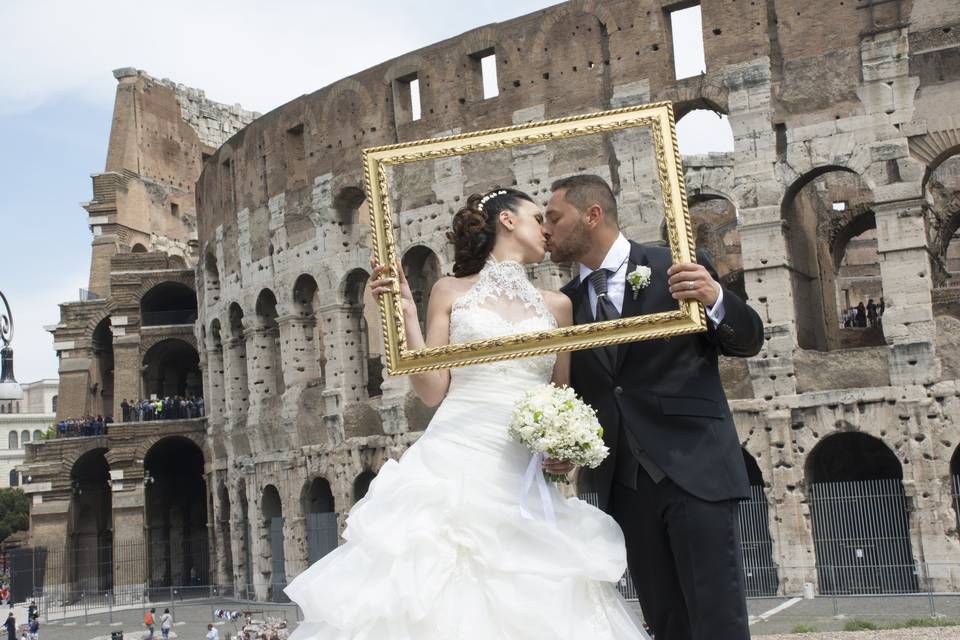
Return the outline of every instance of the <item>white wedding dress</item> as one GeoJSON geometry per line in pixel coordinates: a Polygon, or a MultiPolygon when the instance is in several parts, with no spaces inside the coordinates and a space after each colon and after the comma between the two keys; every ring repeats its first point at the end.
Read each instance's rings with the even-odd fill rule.
{"type": "MultiPolygon", "coordinates": [[[[398,461],[389,460],[348,516],[344,543],[297,577],[284,591],[302,608],[304,618],[290,640],[629,640],[649,638],[614,586],[627,569],[622,531],[608,515],[576,498],[565,499],[555,486],[548,489],[556,524],[549,524],[538,491],[531,491],[525,502],[532,518],[520,514],[520,486],[532,453],[507,435],[512,407],[526,390],[550,381],[555,355],[452,369],[449,391],[423,435],[398,461]]],[[[520,263],[489,261],[472,289],[454,303],[450,321],[450,341],[455,343],[557,327],[520,263]]]]}

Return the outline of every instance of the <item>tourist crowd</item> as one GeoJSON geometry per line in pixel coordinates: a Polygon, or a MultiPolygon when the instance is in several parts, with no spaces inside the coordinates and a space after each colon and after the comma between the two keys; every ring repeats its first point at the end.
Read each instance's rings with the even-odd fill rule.
{"type": "Polygon", "coordinates": [[[78,418],[69,418],[58,422],[56,426],[56,435],[61,438],[66,437],[97,436],[106,434],[109,426],[113,421],[109,416],[105,418],[100,415],[95,416],[89,415],[78,418]]]}
{"type": "Polygon", "coordinates": [[[875,328],[880,326],[885,309],[885,303],[882,296],[878,304],[871,298],[865,305],[862,301],[857,305],[843,310],[841,320],[842,327],[847,328],[875,328]]]}
{"type": "Polygon", "coordinates": [[[182,419],[198,418],[204,416],[204,402],[202,397],[183,397],[176,395],[163,398],[139,400],[122,400],[121,405],[122,417],[124,422],[133,422],[157,420],[182,419]]]}
{"type": "MultiPolygon", "coordinates": [[[[121,404],[122,422],[133,422],[198,418],[204,416],[204,402],[202,397],[187,397],[174,396],[162,398],[133,401],[123,400],[121,404]]],[[[69,418],[58,422],[55,427],[56,437],[73,437],[106,435],[113,420],[110,416],[89,415],[78,418],[69,418]]]]}

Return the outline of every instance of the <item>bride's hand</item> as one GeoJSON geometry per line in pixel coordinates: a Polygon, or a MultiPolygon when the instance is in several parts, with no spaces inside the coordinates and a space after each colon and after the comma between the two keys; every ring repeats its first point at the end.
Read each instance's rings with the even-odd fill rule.
{"type": "MultiPolygon", "coordinates": [[[[375,299],[379,300],[380,295],[386,292],[393,292],[394,277],[382,277],[389,272],[389,268],[385,265],[377,265],[375,258],[371,258],[372,275],[368,285],[372,294],[375,299]]],[[[416,306],[413,298],[412,293],[401,265],[397,263],[396,268],[399,278],[401,298],[401,304],[404,315],[416,314],[416,306]]]]}
{"type": "Polygon", "coordinates": [[[550,458],[546,458],[542,465],[544,471],[551,474],[562,475],[566,475],[575,468],[574,464],[570,462],[562,460],[558,460],[550,458]]]}

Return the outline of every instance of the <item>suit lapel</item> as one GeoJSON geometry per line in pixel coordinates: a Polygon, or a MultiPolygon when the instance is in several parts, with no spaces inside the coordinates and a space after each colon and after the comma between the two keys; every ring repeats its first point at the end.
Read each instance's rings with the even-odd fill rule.
{"type": "MultiPolygon", "coordinates": [[[[625,282],[624,296],[621,314],[623,318],[636,316],[642,314],[642,307],[645,289],[640,289],[635,297],[629,282],[625,282]]],[[[628,262],[627,274],[633,272],[638,265],[648,266],[648,259],[642,245],[631,241],[631,250],[628,262]]],[[[617,355],[617,361],[614,368],[614,373],[619,372],[627,353],[630,349],[632,343],[624,343],[618,346],[617,355]]]]}

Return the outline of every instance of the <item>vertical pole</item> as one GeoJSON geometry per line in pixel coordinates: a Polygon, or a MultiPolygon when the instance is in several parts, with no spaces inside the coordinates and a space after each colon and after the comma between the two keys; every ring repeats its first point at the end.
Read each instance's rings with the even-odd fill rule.
{"type": "Polygon", "coordinates": [[[831,575],[831,579],[833,583],[834,587],[832,590],[832,602],[834,615],[835,619],[839,614],[837,591],[836,584],[837,586],[835,569],[834,565],[830,565],[831,575]]]}

